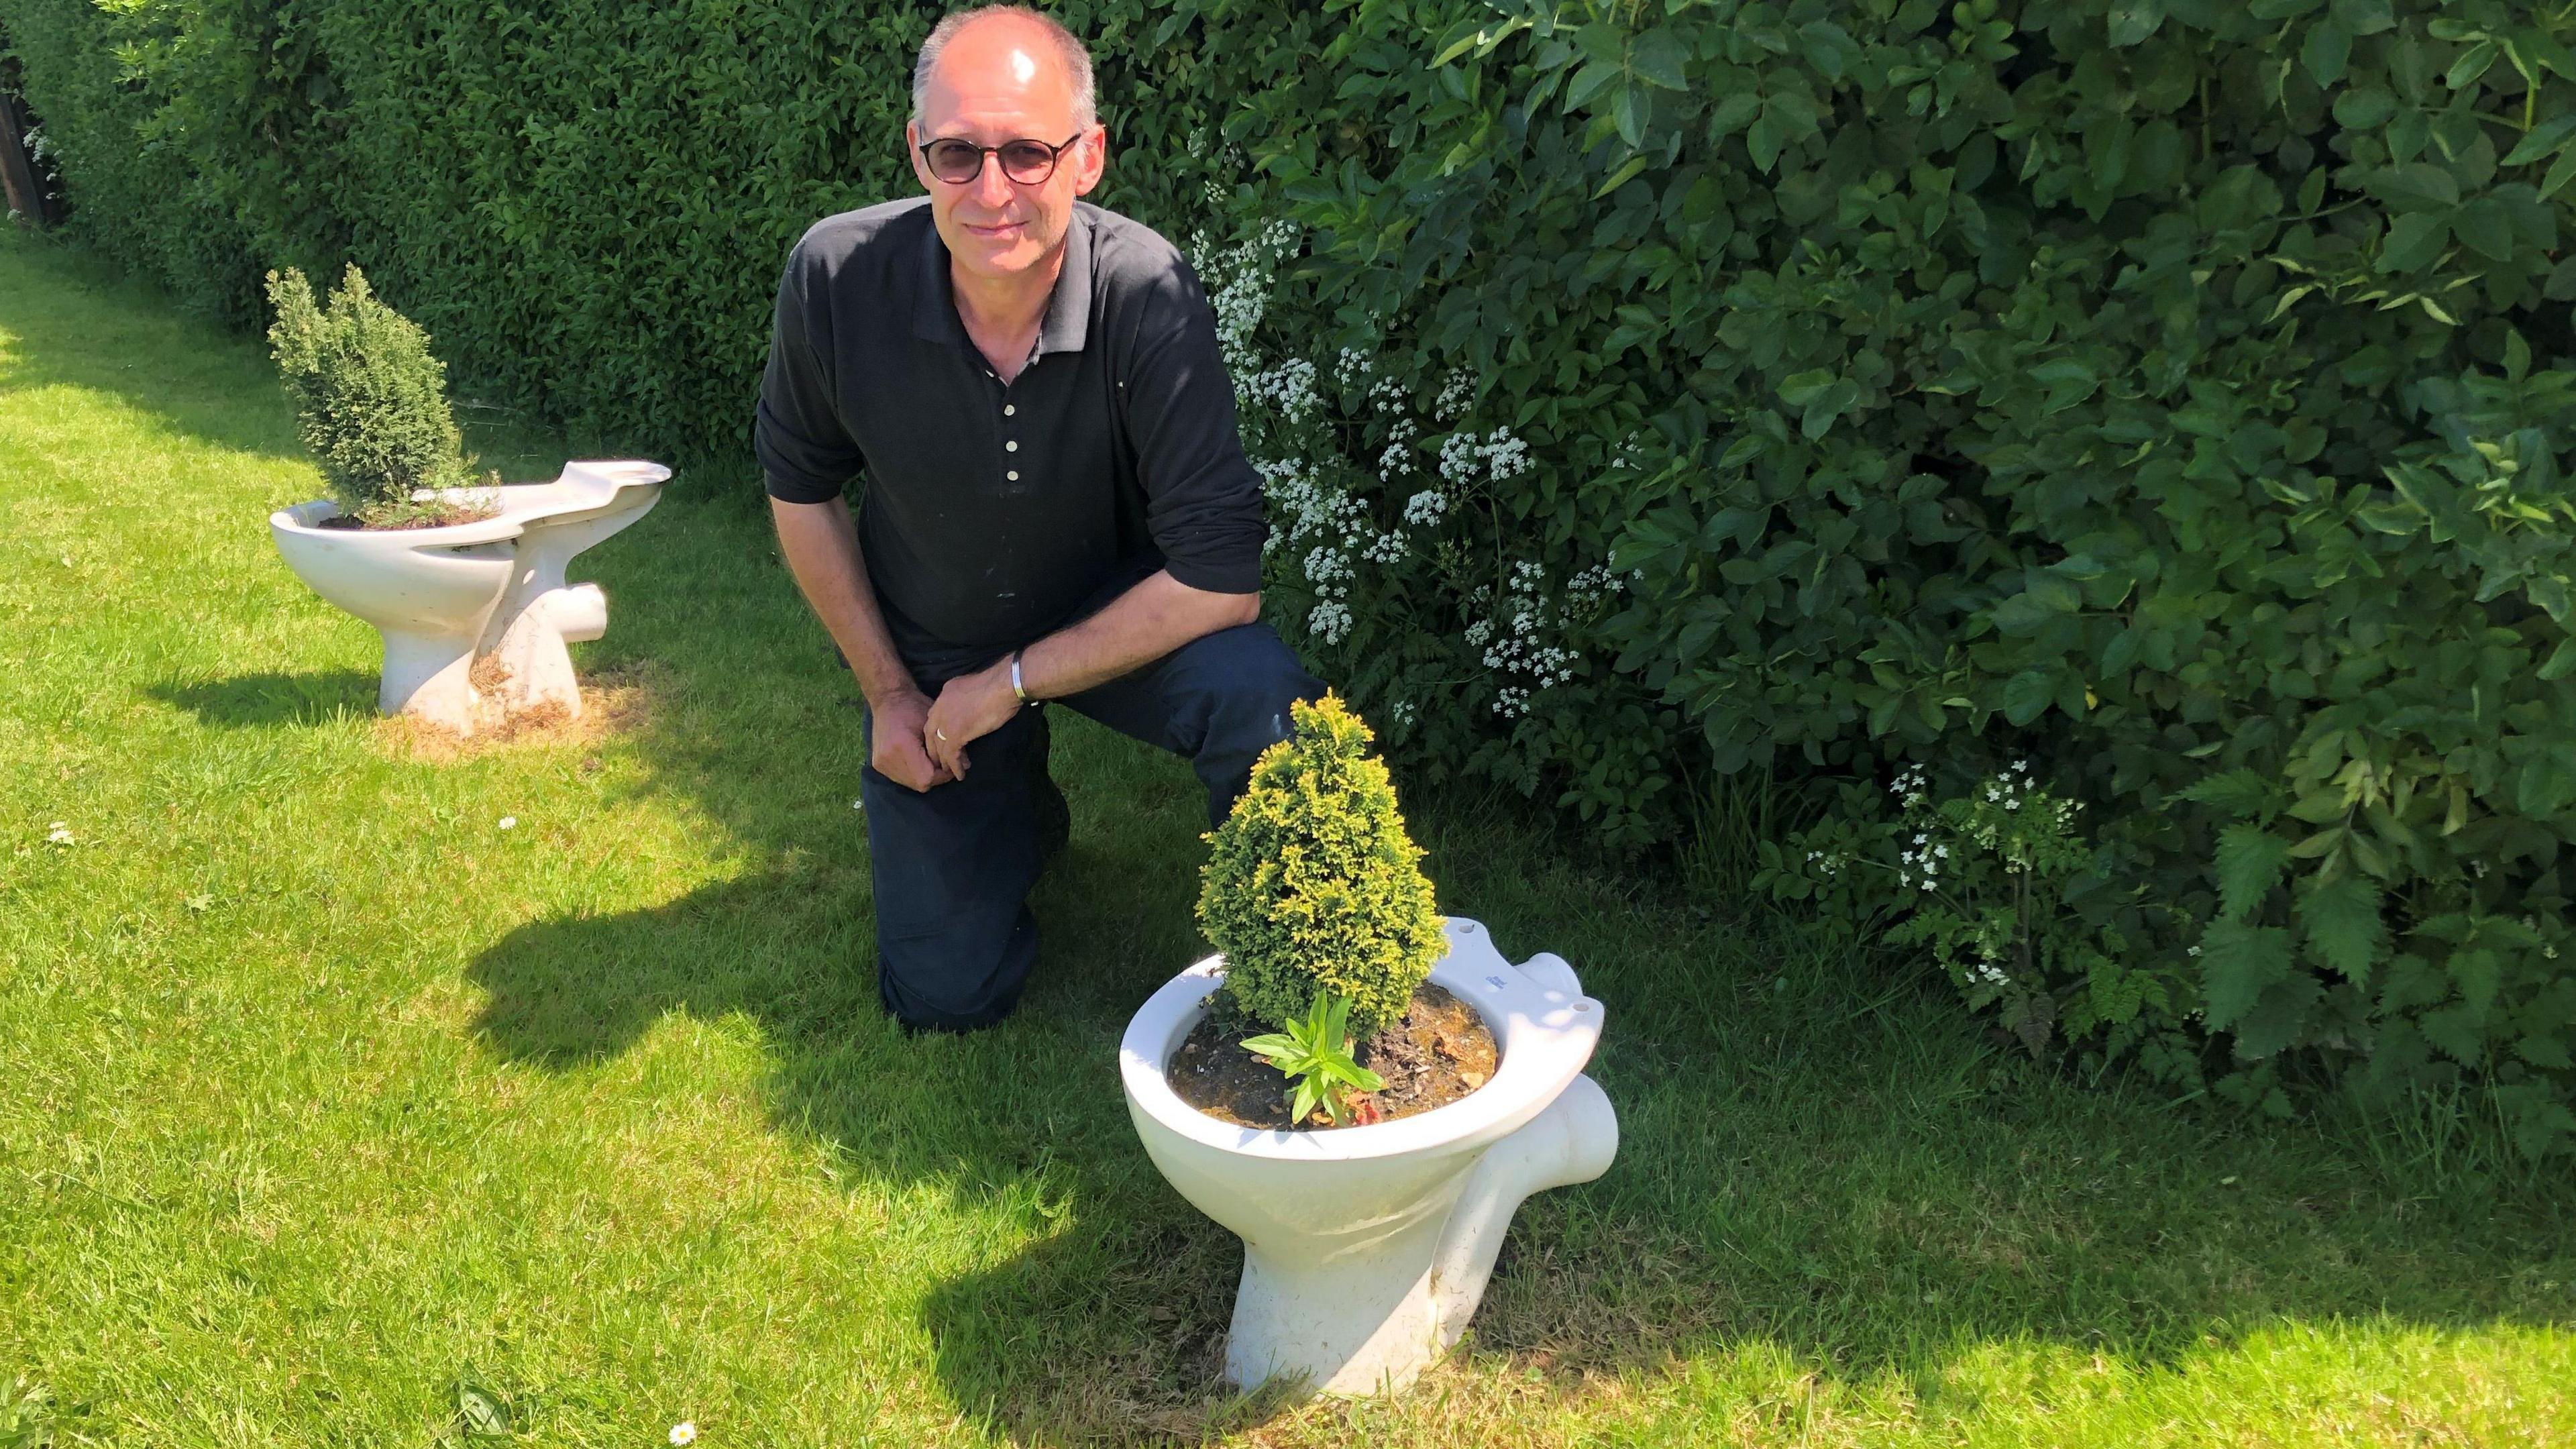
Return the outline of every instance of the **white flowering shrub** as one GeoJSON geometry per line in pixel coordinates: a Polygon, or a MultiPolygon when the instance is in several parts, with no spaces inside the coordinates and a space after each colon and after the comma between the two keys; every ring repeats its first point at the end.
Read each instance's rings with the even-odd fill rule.
{"type": "MultiPolygon", "coordinates": [[[[1585,472],[1637,459],[1639,430],[1623,411],[1600,415],[1618,430],[1579,434],[1572,450],[1522,419],[1563,409],[1560,401],[1504,395],[1477,368],[1441,355],[1400,312],[1333,307],[1294,274],[1304,238],[1293,225],[1271,219],[1222,244],[1194,235],[1189,251],[1216,313],[1221,348],[1235,383],[1241,429],[1270,503],[1266,587],[1284,629],[1327,677],[1385,722],[1389,745],[1441,765],[1468,767],[1533,789],[1551,767],[1566,768],[1590,750],[1603,794],[1625,804],[1640,797],[1641,768],[1597,769],[1605,693],[1621,687],[1591,662],[1599,624],[1624,602],[1632,580],[1610,566],[1602,520],[1533,506],[1564,483],[1568,450],[1585,472]]],[[[1646,839],[1644,813],[1608,811],[1606,823],[1646,839]]]]}

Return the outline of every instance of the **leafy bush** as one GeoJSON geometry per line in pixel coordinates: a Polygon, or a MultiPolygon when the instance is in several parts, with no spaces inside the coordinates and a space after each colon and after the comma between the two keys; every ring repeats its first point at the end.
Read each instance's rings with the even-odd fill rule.
{"type": "Polygon", "coordinates": [[[1383,762],[1364,754],[1373,734],[1334,694],[1293,705],[1294,734],[1263,752],[1228,819],[1213,833],[1197,913],[1209,939],[1226,957],[1225,988],[1250,1017],[1286,1030],[1326,993],[1347,1003],[1362,1038],[1397,1023],[1443,949],[1442,925],[1383,762]]]}
{"type": "Polygon", "coordinates": [[[370,524],[394,521],[417,512],[413,490],[457,486],[466,477],[460,435],[446,397],[444,365],[430,352],[426,333],[374,297],[361,271],[352,264],[324,310],[300,270],[267,274],[268,293],[277,315],[268,336],[308,447],[312,449],[343,512],[370,524]]]}
{"type": "MultiPolygon", "coordinates": [[[[2479,1073],[2536,1152],[2576,1131],[2576,969],[2562,954],[2576,787],[2566,549],[2576,144],[2576,16],[2493,0],[1731,0],[1639,7],[1589,0],[1072,0],[1060,13],[1094,42],[1117,149],[1104,201],[1197,244],[1274,505],[1272,612],[1422,781],[1480,773],[1554,800],[1629,848],[1671,840],[1741,777],[1773,779],[1857,832],[1891,822],[1887,781],[1918,760],[1947,799],[2016,757],[2086,812],[2092,864],[2063,878],[2067,906],[2142,979],[2134,1017],[2094,1010],[2088,972],[2039,971],[2054,1049],[2140,1055],[2156,1073],[2280,1109],[2285,1065],[2377,1093],[2479,1073]]],[[[84,232],[203,297],[235,297],[264,264],[366,255],[482,386],[688,454],[746,433],[778,256],[815,215],[910,190],[898,146],[908,62],[933,10],[798,0],[754,10],[222,0],[0,0],[84,232]]],[[[1916,903],[1899,892],[1844,900],[1856,930],[1902,921],[1916,903]]],[[[1811,849],[1770,843],[1786,890],[1811,849]]]]}

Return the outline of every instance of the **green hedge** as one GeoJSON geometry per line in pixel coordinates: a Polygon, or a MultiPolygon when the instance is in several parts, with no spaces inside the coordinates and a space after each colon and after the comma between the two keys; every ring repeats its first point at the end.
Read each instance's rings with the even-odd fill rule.
{"type": "MultiPolygon", "coordinates": [[[[2576,174],[2576,20],[2497,0],[1691,3],[1114,0],[1059,8],[1096,45],[1117,152],[1104,200],[1196,245],[1274,496],[1273,613],[1421,774],[1479,773],[1547,794],[1628,846],[1668,840],[1745,777],[1831,809],[1815,830],[1768,845],[1766,884],[1873,930],[1927,907],[1889,780],[1920,761],[1923,797],[1966,799],[2010,759],[2073,801],[2086,868],[2048,877],[2049,948],[1959,983],[2042,1049],[2141,1055],[2156,1071],[2278,1109],[2287,1078],[2324,1072],[2365,1093],[2473,1072],[2535,1153],[2576,1132],[2566,846],[2576,825],[2576,665],[2567,594],[2576,258],[2562,256],[2576,174]]],[[[907,190],[896,139],[924,6],[395,4],[388,0],[0,0],[87,237],[243,319],[263,266],[361,263],[480,389],[686,457],[740,457],[778,258],[813,216],[907,190]]]]}

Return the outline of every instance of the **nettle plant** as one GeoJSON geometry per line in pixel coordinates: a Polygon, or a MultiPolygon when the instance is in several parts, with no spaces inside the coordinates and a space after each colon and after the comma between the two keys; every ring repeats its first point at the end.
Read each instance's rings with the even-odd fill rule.
{"type": "Polygon", "coordinates": [[[2173,1004],[2164,982],[2129,962],[2134,943],[2107,905],[2110,865],[2077,828],[2083,804],[2038,785],[2026,758],[1974,782],[1961,794],[1935,800],[1928,769],[1918,764],[1901,770],[1886,788],[1897,807],[1893,815],[1841,812],[1765,851],[1769,863],[1753,883],[1778,899],[1814,903],[1834,919],[1861,923],[1888,946],[1927,948],[1976,1010],[1995,1009],[1999,1021],[2036,1057],[2061,1036],[2082,1041],[2101,1029],[2128,1030],[2148,1007],[2160,1012],[2173,1004]]]}
{"type": "Polygon", "coordinates": [[[276,316],[268,338],[301,427],[341,511],[369,528],[445,520],[459,511],[455,505],[416,498],[415,493],[464,485],[469,468],[446,393],[444,364],[431,353],[426,332],[375,297],[360,269],[352,263],[325,306],[317,306],[313,290],[300,270],[266,274],[267,291],[276,316]]]}
{"type": "Polygon", "coordinates": [[[1334,694],[1293,706],[1294,734],[1264,751],[1230,817],[1213,833],[1197,912],[1207,936],[1227,960],[1224,990],[1250,1019],[1288,1031],[1313,1030],[1307,1048],[1335,1046],[1345,1014],[1361,1040],[1398,1023],[1443,948],[1442,919],[1435,913],[1432,886],[1417,865],[1423,853],[1408,837],[1384,763],[1365,753],[1373,734],[1334,694]]]}

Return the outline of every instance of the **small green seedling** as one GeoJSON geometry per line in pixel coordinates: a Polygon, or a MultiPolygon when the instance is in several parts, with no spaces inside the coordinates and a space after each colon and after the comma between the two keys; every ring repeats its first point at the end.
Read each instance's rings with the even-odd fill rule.
{"type": "Polygon", "coordinates": [[[1247,1039],[1241,1045],[1271,1062],[1295,1082],[1291,1095],[1292,1122],[1302,1123],[1319,1104],[1335,1125],[1348,1125],[1352,1116],[1348,1091],[1373,1092],[1385,1086],[1381,1076],[1356,1064],[1347,1025],[1351,1003],[1326,991],[1318,993],[1305,1020],[1289,1020],[1284,1031],[1247,1039]]]}

